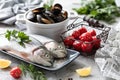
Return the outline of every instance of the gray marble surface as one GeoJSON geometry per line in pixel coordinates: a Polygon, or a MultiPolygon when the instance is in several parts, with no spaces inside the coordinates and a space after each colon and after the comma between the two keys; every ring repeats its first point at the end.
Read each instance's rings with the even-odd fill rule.
{"type": "MultiPolygon", "coordinates": [[[[77,58],[72,62],[66,66],[59,70],[55,71],[49,71],[41,69],[39,69],[45,73],[47,78],[49,79],[47,80],[60,80],[58,79],[66,80],[68,78],[73,78],[73,80],[111,80],[113,79],[109,79],[102,76],[101,72],[100,72],[98,67],[96,63],[95,63],[93,58],[91,57],[86,57],[80,56],[77,58]],[[92,72],[90,76],[88,77],[81,77],[74,71],[79,68],[87,67],[90,66],[92,67],[92,72]]],[[[0,58],[8,59],[12,61],[12,62],[11,66],[7,69],[0,69],[0,79],[5,80],[16,80],[14,79],[10,76],[9,72],[11,68],[19,65],[22,61],[13,57],[10,56],[4,53],[1,53],[0,51],[0,58]]],[[[18,79],[21,80],[29,80],[26,78],[20,78],[22,79],[18,79]]]]}
{"type": "MultiPolygon", "coordinates": [[[[49,71],[41,69],[39,70],[42,70],[45,74],[48,79],[49,80],[60,80],[58,79],[66,80],[68,78],[73,78],[73,80],[112,80],[114,79],[107,78],[103,76],[94,60],[94,57],[85,57],[80,55],[78,58],[77,58],[72,62],[66,66],[59,70],[55,71],[49,71]],[[90,66],[92,67],[92,72],[90,76],[86,77],[80,77],[75,71],[76,69],[84,67],[87,67],[90,66]]],[[[19,65],[22,61],[18,59],[12,57],[6,54],[0,52],[0,58],[8,59],[12,61],[12,62],[11,66],[7,69],[0,69],[0,80],[16,80],[14,79],[10,76],[9,72],[11,68],[19,65]]],[[[63,3],[63,0],[56,0],[54,1],[62,3],[65,7],[66,8],[68,8],[68,10],[71,10],[72,5],[73,6],[78,7],[75,5],[74,6],[71,2],[73,1],[68,1],[68,3],[63,3]],[[69,6],[71,7],[68,7],[69,6]]],[[[5,25],[0,24],[0,33],[4,33],[7,29],[14,29],[16,28],[11,26],[5,25]]],[[[20,80],[31,80],[31,78],[29,77],[26,78],[22,79],[24,78],[17,79],[20,80]]],[[[78,1],[73,4],[76,4],[78,2],[79,2],[79,0],[75,0],[78,1]]],[[[110,26],[114,26],[117,24],[112,24],[114,25],[108,25],[110,26]]]]}

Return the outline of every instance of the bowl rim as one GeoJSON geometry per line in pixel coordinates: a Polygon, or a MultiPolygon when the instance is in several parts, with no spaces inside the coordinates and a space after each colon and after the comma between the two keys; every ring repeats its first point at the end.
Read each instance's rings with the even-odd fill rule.
{"type": "MultiPolygon", "coordinates": [[[[42,28],[50,28],[47,26],[56,27],[56,25],[58,25],[66,23],[68,24],[69,18],[68,16],[65,20],[64,20],[60,22],[51,24],[43,24],[39,23],[35,22],[37,23],[31,21],[27,19],[27,14],[33,10],[39,8],[41,7],[36,7],[38,8],[34,8],[27,11],[24,15],[24,17],[25,21],[26,21],[34,25],[39,25],[35,27],[39,27],[40,26],[42,28]]],[[[66,26],[67,26],[67,25],[66,24],[66,26]]]]}

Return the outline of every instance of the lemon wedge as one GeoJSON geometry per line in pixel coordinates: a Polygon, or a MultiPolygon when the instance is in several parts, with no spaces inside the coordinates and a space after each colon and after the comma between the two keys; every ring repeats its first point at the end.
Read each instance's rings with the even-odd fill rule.
{"type": "Polygon", "coordinates": [[[10,66],[11,62],[10,60],[2,59],[0,59],[0,68],[6,68],[10,66]]]}
{"type": "Polygon", "coordinates": [[[90,75],[91,73],[91,67],[85,67],[87,68],[77,69],[76,68],[76,72],[82,77],[86,77],[90,75]]]}

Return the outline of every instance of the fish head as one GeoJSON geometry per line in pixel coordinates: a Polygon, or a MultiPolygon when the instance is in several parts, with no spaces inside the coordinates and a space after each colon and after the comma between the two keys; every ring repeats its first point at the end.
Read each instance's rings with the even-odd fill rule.
{"type": "Polygon", "coordinates": [[[36,56],[37,61],[36,59],[37,63],[39,63],[46,66],[51,66],[53,63],[54,59],[52,55],[51,56],[51,52],[43,48],[39,48],[37,49],[33,52],[33,56],[36,56]]]}
{"type": "Polygon", "coordinates": [[[48,50],[52,52],[53,56],[56,58],[62,58],[66,56],[67,55],[67,51],[63,43],[58,43],[54,41],[52,41],[50,42],[45,44],[45,46],[48,50]]]}

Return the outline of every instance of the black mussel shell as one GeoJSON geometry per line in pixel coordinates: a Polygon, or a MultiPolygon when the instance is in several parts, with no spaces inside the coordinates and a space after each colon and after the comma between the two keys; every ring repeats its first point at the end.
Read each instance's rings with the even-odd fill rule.
{"type": "Polygon", "coordinates": [[[52,13],[55,15],[59,15],[60,14],[62,10],[58,7],[54,7],[53,9],[52,7],[52,13]]]}
{"type": "Polygon", "coordinates": [[[41,17],[42,19],[41,15],[36,15],[37,21],[37,22],[41,23],[41,17]]]}
{"type": "Polygon", "coordinates": [[[57,15],[59,16],[54,16],[54,20],[57,24],[57,22],[60,22],[66,19],[61,15],[57,15]]]}
{"type": "Polygon", "coordinates": [[[58,15],[60,14],[62,10],[62,6],[59,4],[55,4],[52,8],[51,10],[53,14],[58,15]]]}
{"type": "Polygon", "coordinates": [[[53,19],[48,15],[50,14],[46,14],[46,13],[42,15],[42,17],[48,19],[51,23],[55,23],[53,19]]]}
{"type": "Polygon", "coordinates": [[[49,20],[45,18],[41,18],[41,22],[45,24],[51,24],[53,23],[49,20]]]}
{"type": "Polygon", "coordinates": [[[46,10],[44,7],[38,8],[35,9],[31,11],[32,12],[28,14],[28,18],[26,19],[29,19],[31,21],[40,23],[49,24],[60,22],[64,20],[68,17],[68,15],[67,11],[62,11],[62,6],[61,5],[57,3],[57,5],[56,3],[53,7],[52,6],[50,10],[46,10]]]}
{"type": "Polygon", "coordinates": [[[60,7],[58,8],[62,10],[62,5],[58,3],[57,3],[53,6],[56,7],[60,7]]]}
{"type": "Polygon", "coordinates": [[[51,11],[47,10],[46,9],[45,14],[49,15],[47,16],[52,16],[53,14],[51,11]]]}
{"type": "Polygon", "coordinates": [[[64,19],[68,18],[68,14],[67,11],[64,11],[62,14],[62,15],[64,18],[64,19]]]}
{"type": "Polygon", "coordinates": [[[45,13],[45,8],[41,7],[42,8],[38,8],[31,11],[35,14],[41,14],[45,13]]]}
{"type": "Polygon", "coordinates": [[[26,17],[28,20],[35,22],[38,21],[36,19],[36,15],[31,12],[29,12],[26,17]]]}

